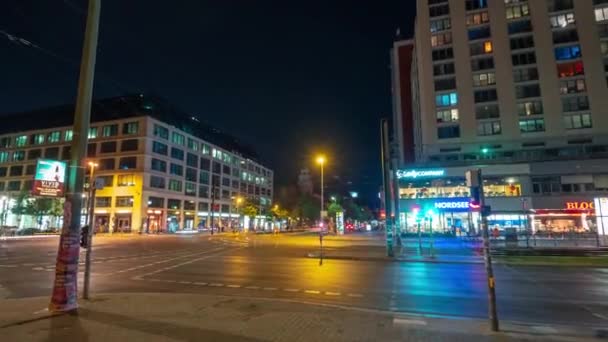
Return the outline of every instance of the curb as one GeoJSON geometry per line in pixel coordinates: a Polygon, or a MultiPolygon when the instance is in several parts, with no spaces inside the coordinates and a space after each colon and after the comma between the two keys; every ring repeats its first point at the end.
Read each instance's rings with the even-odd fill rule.
{"type": "MultiPolygon", "coordinates": [[[[384,262],[412,262],[435,263],[441,263],[464,264],[482,264],[485,262],[482,260],[447,260],[431,258],[418,259],[408,258],[398,258],[380,257],[365,257],[345,256],[341,256],[323,255],[323,259],[332,260],[346,260],[361,261],[384,262]]],[[[320,253],[308,253],[307,257],[316,259],[320,258],[320,253]]]]}

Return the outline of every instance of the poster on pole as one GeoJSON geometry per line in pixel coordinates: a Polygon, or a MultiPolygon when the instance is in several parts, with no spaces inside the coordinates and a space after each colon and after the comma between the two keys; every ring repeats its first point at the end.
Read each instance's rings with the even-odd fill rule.
{"type": "Polygon", "coordinates": [[[32,193],[34,196],[55,197],[60,197],[64,195],[64,189],[66,170],[66,163],[62,161],[43,159],[39,159],[37,162],[36,172],[34,178],[32,193]]]}
{"type": "Polygon", "coordinates": [[[344,233],[344,213],[340,211],[341,212],[336,212],[336,223],[338,234],[343,235],[344,233]]]}

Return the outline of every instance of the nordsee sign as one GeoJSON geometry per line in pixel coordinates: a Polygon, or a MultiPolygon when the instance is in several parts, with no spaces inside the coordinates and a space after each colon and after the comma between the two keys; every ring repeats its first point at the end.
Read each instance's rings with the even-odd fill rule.
{"type": "Polygon", "coordinates": [[[442,210],[461,210],[463,209],[468,210],[470,205],[470,201],[439,201],[434,203],[434,205],[435,209],[442,210]]]}
{"type": "Polygon", "coordinates": [[[442,177],[446,174],[444,169],[430,169],[428,170],[397,170],[396,175],[398,179],[412,179],[421,178],[442,177]]]}
{"type": "Polygon", "coordinates": [[[439,212],[467,212],[471,210],[470,201],[472,201],[468,198],[452,198],[448,199],[438,199],[432,202],[432,208],[439,212]]]}

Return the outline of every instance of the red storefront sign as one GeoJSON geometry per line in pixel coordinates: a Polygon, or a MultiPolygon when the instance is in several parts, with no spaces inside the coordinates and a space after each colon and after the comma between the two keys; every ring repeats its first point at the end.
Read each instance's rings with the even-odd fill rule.
{"type": "Polygon", "coordinates": [[[574,201],[572,202],[566,202],[565,205],[565,209],[570,210],[587,210],[594,209],[594,202],[592,201],[589,202],[585,201],[574,201]]]}

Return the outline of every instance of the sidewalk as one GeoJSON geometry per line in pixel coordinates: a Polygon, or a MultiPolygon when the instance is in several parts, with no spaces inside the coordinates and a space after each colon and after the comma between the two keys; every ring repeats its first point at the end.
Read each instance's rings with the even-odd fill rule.
{"type": "Polygon", "coordinates": [[[501,333],[490,333],[486,321],[478,320],[428,318],[411,316],[402,316],[391,313],[324,305],[312,305],[284,300],[199,295],[155,294],[118,294],[100,296],[90,301],[82,301],[78,315],[49,316],[43,309],[48,303],[48,298],[21,299],[0,301],[0,335],[3,341],[113,341],[290,341],[533,341],[591,341],[598,332],[588,328],[582,329],[563,327],[537,327],[503,323],[501,333]]]}

